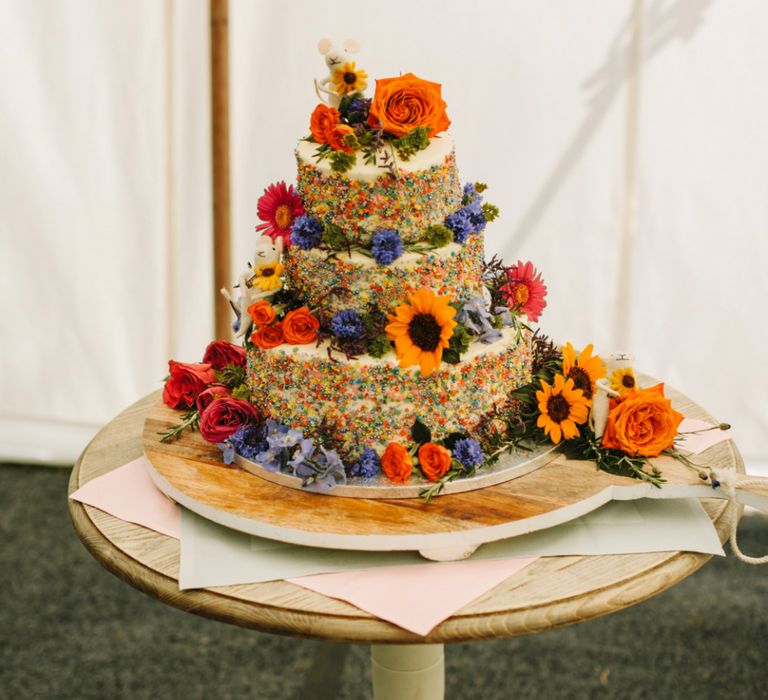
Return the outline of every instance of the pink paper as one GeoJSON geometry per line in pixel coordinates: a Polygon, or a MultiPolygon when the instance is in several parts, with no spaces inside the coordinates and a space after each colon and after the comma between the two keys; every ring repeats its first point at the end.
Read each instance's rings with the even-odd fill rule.
{"type": "Polygon", "coordinates": [[[422,636],[426,635],[438,624],[534,561],[536,557],[478,561],[466,561],[381,568],[361,571],[306,576],[287,580],[292,583],[331,597],[346,601],[376,616],[422,636]]]}
{"type": "Polygon", "coordinates": [[[711,423],[701,420],[688,418],[684,418],[678,429],[678,438],[685,438],[676,443],[679,448],[687,452],[694,454],[699,454],[710,447],[722,441],[730,439],[732,436],[730,430],[708,429],[713,427],[711,423]],[[693,434],[682,435],[682,433],[691,433],[693,434]]]}
{"type": "Polygon", "coordinates": [[[145,457],[142,456],[102,476],[93,479],[72,494],[70,498],[100,509],[120,519],[140,525],[177,539],[180,539],[180,509],[155,486],[147,472],[145,465],[145,457]]]}

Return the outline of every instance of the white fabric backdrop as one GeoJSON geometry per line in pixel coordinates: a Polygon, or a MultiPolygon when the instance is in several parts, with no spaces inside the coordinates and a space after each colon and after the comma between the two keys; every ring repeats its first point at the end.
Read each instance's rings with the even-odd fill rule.
{"type": "MultiPolygon", "coordinates": [[[[230,0],[231,86],[234,275],[251,250],[258,197],[270,181],[295,179],[294,147],[316,102],[310,80],[325,70],[315,46],[320,35],[361,40],[359,62],[373,78],[409,71],[443,83],[464,180],[486,180],[503,216],[487,230],[489,253],[535,261],[549,284],[549,305],[541,324],[556,340],[634,350],[641,368],[664,378],[734,425],[738,443],[752,464],[768,458],[768,369],[765,364],[768,239],[768,96],[762,86],[768,67],[768,49],[763,40],[768,7],[762,2],[714,3],[704,0],[557,2],[403,2],[357,5],[319,0],[292,2],[230,0]]],[[[196,361],[212,332],[211,220],[207,1],[189,0],[48,3],[4,1],[0,5],[5,40],[0,47],[0,156],[3,164],[0,197],[0,340],[3,350],[0,419],[0,458],[70,461],[97,427],[161,382],[168,357],[196,361]]]]}

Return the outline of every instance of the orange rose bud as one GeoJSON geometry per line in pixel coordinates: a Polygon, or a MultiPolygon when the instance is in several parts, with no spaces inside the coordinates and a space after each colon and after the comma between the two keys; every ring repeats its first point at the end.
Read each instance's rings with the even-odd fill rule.
{"type": "Polygon", "coordinates": [[[283,319],[282,326],[283,332],[285,339],[289,344],[298,345],[308,344],[316,340],[318,334],[319,322],[317,318],[309,312],[308,308],[305,306],[298,309],[288,312],[283,319]]]}
{"type": "Polygon", "coordinates": [[[422,126],[428,127],[428,137],[447,130],[451,122],[446,113],[446,105],[441,96],[441,85],[419,78],[411,73],[399,77],[377,80],[375,93],[369,112],[369,125],[376,127],[380,126],[384,131],[397,137],[401,137],[417,127],[422,126]]]}
{"type": "Polygon", "coordinates": [[[251,336],[250,339],[253,344],[263,349],[267,349],[276,347],[282,344],[285,340],[283,333],[282,325],[280,322],[259,327],[251,336]]]}
{"type": "Polygon", "coordinates": [[[413,463],[412,458],[407,449],[398,443],[389,443],[385,449],[381,457],[381,468],[391,481],[402,483],[408,480],[413,470],[413,463]]]}
{"type": "Polygon", "coordinates": [[[664,384],[659,384],[651,388],[631,391],[625,399],[610,411],[602,442],[603,447],[620,450],[630,455],[649,457],[656,457],[663,451],[673,446],[679,425],[684,416],[672,408],[670,400],[664,398],[664,384]]]}
{"type": "Polygon", "coordinates": [[[340,121],[340,113],[334,108],[329,107],[323,104],[319,104],[312,113],[310,121],[310,130],[315,141],[320,144],[324,144],[327,142],[328,134],[340,121]]]}
{"type": "Polygon", "coordinates": [[[274,307],[267,300],[260,300],[248,307],[247,311],[251,317],[254,323],[258,327],[265,326],[270,324],[275,320],[276,314],[274,307]]]}
{"type": "Polygon", "coordinates": [[[449,451],[443,447],[431,442],[422,444],[418,451],[419,464],[427,479],[431,481],[437,481],[450,469],[452,457],[449,451]]]}
{"type": "Polygon", "coordinates": [[[343,142],[344,137],[350,134],[354,134],[354,130],[351,126],[343,124],[338,124],[328,132],[326,136],[328,145],[335,151],[343,150],[347,153],[354,153],[353,149],[346,146],[343,142]]]}

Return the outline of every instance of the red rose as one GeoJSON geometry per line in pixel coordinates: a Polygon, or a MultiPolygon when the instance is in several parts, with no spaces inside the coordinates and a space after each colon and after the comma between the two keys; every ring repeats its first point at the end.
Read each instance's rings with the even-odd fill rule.
{"type": "Polygon", "coordinates": [[[199,432],[204,439],[211,443],[219,443],[224,441],[241,427],[248,424],[256,423],[259,419],[259,415],[254,407],[247,401],[236,399],[230,396],[224,396],[210,402],[200,416],[199,432]]]}
{"type": "Polygon", "coordinates": [[[166,405],[175,409],[189,409],[194,405],[198,395],[216,380],[214,372],[210,364],[204,363],[188,364],[169,360],[169,367],[170,376],[165,383],[163,394],[163,400],[166,405]]]}
{"type": "Polygon", "coordinates": [[[199,394],[196,401],[197,410],[201,414],[210,403],[216,399],[230,394],[230,390],[225,385],[212,385],[199,394]]]}
{"type": "Polygon", "coordinates": [[[202,362],[210,364],[214,370],[219,371],[228,365],[233,365],[244,368],[246,363],[246,354],[244,348],[226,341],[213,341],[207,346],[202,362]]]}

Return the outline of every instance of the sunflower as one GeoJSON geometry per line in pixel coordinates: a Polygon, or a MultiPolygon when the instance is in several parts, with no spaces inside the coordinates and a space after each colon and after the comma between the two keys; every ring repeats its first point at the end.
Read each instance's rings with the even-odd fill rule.
{"type": "Polygon", "coordinates": [[[622,401],[632,391],[638,388],[633,369],[629,367],[627,368],[620,368],[613,371],[610,378],[610,387],[619,394],[622,401]]]}
{"type": "Polygon", "coordinates": [[[420,289],[408,299],[408,303],[402,304],[395,309],[395,315],[387,316],[390,322],[385,329],[388,338],[395,343],[395,351],[400,367],[405,368],[419,364],[422,376],[428,376],[441,365],[443,349],[448,347],[457,323],[453,319],[457,310],[449,305],[449,296],[439,297],[429,290],[420,289]]]}
{"type": "Polygon", "coordinates": [[[588,406],[591,406],[597,379],[605,377],[606,371],[602,360],[598,355],[592,356],[593,344],[588,344],[577,357],[571,342],[562,348],[563,356],[562,372],[565,377],[573,380],[574,387],[582,391],[588,406]]]}
{"type": "Polygon", "coordinates": [[[578,424],[586,423],[588,416],[588,404],[582,391],[574,387],[573,379],[566,378],[562,375],[557,374],[551,387],[546,381],[541,380],[542,390],[536,392],[540,414],[537,421],[537,426],[544,429],[545,434],[549,436],[553,443],[558,444],[561,439],[569,440],[579,435],[578,424]]]}
{"type": "Polygon", "coordinates": [[[344,95],[356,92],[362,92],[367,86],[367,73],[361,69],[356,69],[356,62],[348,62],[336,69],[333,75],[333,85],[336,92],[341,95],[344,95]]]}
{"type": "Polygon", "coordinates": [[[253,275],[248,281],[248,287],[257,287],[263,291],[271,291],[279,289],[282,285],[282,281],[280,277],[283,271],[284,267],[280,262],[273,262],[266,264],[260,264],[253,269],[253,275]]]}

